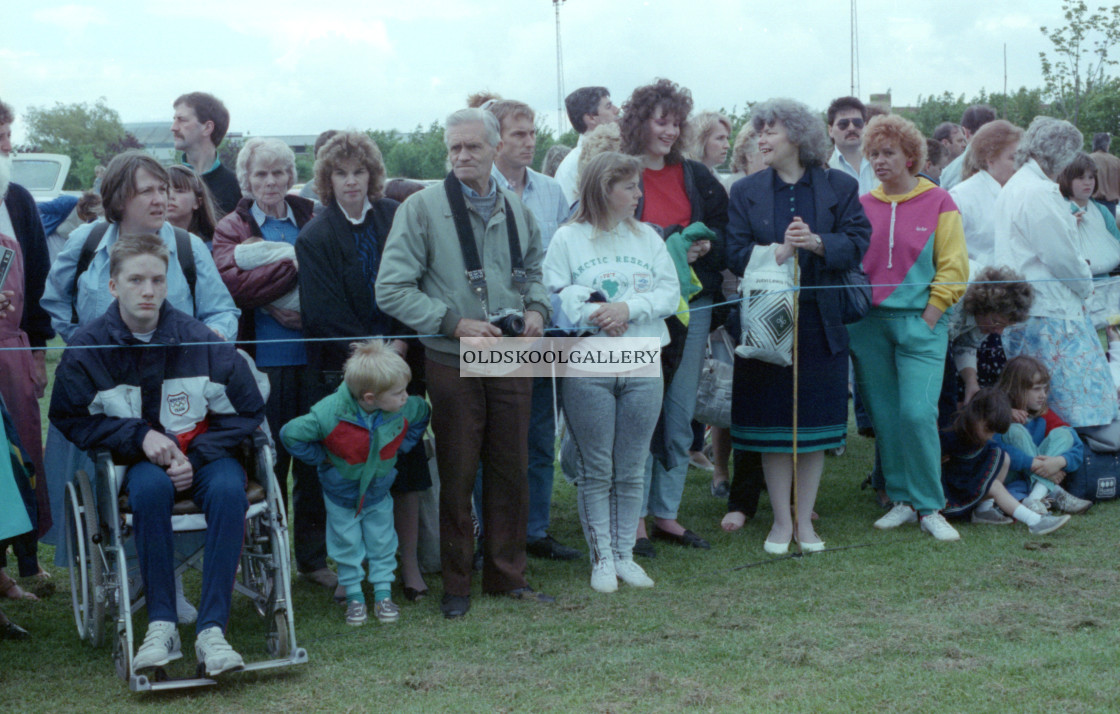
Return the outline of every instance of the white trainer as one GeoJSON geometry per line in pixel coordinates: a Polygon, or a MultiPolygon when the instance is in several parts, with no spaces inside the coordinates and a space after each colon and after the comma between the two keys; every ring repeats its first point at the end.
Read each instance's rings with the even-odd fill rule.
{"type": "Polygon", "coordinates": [[[590,583],[593,590],[602,593],[612,593],[617,591],[618,587],[618,581],[614,561],[609,559],[603,559],[594,563],[591,576],[590,583]]]}
{"type": "Polygon", "coordinates": [[[1050,515],[1042,516],[1038,523],[1028,527],[1029,532],[1034,535],[1047,535],[1057,530],[1066,524],[1072,517],[1068,514],[1064,514],[1059,516],[1054,516],[1050,515]]]}
{"type": "Polygon", "coordinates": [[[917,513],[908,504],[902,503],[896,503],[890,510],[873,524],[875,528],[882,530],[892,529],[906,523],[911,523],[918,520],[917,513]]]}
{"type": "Polygon", "coordinates": [[[632,587],[645,588],[653,587],[655,583],[648,575],[641,566],[636,563],[631,559],[620,560],[615,563],[615,570],[618,577],[623,582],[632,587]]]}
{"type": "Polygon", "coordinates": [[[244,662],[241,656],[228,644],[220,627],[213,626],[198,633],[195,644],[196,656],[199,663],[204,664],[207,676],[214,677],[227,672],[238,671],[244,668],[244,662]]]}
{"type": "Polygon", "coordinates": [[[1013,519],[1006,516],[996,508],[990,508],[984,511],[974,510],[971,515],[971,523],[976,524],[1003,525],[1012,523],[1013,519]]]}
{"type": "Polygon", "coordinates": [[[1054,505],[1062,512],[1072,514],[1081,514],[1088,510],[1093,504],[1091,501],[1074,496],[1060,486],[1056,486],[1049,496],[1054,505]]]}
{"type": "Polygon", "coordinates": [[[959,540],[960,536],[956,529],[951,526],[940,512],[935,512],[921,518],[920,524],[921,530],[933,536],[936,540],[949,542],[959,540]]]}
{"type": "Polygon", "coordinates": [[[133,670],[138,671],[166,665],[171,661],[182,658],[180,636],[178,632],[176,623],[164,621],[155,621],[150,623],[144,638],[133,660],[133,670]]]}

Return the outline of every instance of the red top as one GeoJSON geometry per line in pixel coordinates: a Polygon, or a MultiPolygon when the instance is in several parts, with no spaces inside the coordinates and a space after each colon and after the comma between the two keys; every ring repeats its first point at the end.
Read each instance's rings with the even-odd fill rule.
{"type": "Polygon", "coordinates": [[[664,228],[673,225],[688,226],[691,221],[692,209],[685,190],[683,175],[683,164],[666,165],[661,170],[644,169],[642,174],[644,197],[643,211],[640,220],[655,224],[664,228]]]}

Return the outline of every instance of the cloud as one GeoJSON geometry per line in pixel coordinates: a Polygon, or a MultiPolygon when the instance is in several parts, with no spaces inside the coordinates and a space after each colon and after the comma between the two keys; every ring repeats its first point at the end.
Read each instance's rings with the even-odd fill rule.
{"type": "Polygon", "coordinates": [[[56,27],[69,34],[76,34],[88,30],[90,26],[109,24],[101,9],[91,6],[72,4],[58,6],[39,8],[32,13],[32,19],[38,22],[56,27]]]}

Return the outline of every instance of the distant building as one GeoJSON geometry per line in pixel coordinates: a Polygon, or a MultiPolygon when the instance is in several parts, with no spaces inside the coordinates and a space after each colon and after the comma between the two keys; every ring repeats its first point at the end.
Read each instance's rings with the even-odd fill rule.
{"type": "MultiPolygon", "coordinates": [[[[178,161],[178,153],[175,149],[169,121],[157,121],[155,122],[143,122],[125,123],[124,128],[134,136],[148,153],[165,165],[169,165],[178,161]]],[[[310,135],[280,135],[260,138],[275,138],[284,142],[297,154],[311,154],[317,134],[310,135]]],[[[230,131],[225,138],[229,141],[242,142],[248,138],[241,132],[230,131]]]]}

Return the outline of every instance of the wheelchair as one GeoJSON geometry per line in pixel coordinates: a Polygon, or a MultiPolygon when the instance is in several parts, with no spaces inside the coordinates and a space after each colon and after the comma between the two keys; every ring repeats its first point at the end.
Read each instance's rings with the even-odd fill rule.
{"type": "MultiPolygon", "coordinates": [[[[66,487],[65,521],[73,613],[79,637],[98,648],[111,639],[115,671],[135,692],[215,685],[200,665],[195,678],[170,678],[162,667],[144,674],[133,672],[134,636],[132,617],[145,603],[132,536],[128,497],[120,492],[126,469],[113,463],[108,452],[98,452],[93,480],[81,469],[66,487]]],[[[290,589],[291,579],[286,510],[273,470],[274,448],[265,432],[258,430],[240,446],[236,455],[248,476],[246,526],[239,571],[233,590],[247,597],[265,623],[265,649],[270,659],[252,662],[247,660],[243,671],[253,671],[307,663],[307,651],[297,646],[290,589]]],[[[176,501],[171,520],[176,542],[176,577],[191,568],[202,570],[203,539],[188,535],[205,531],[205,517],[191,499],[176,501]],[[179,550],[185,540],[190,552],[179,550]]]]}

